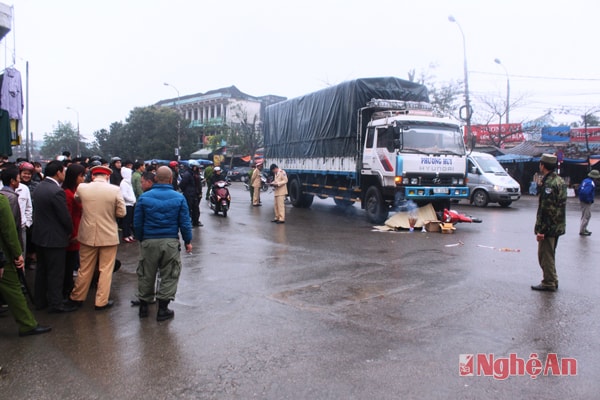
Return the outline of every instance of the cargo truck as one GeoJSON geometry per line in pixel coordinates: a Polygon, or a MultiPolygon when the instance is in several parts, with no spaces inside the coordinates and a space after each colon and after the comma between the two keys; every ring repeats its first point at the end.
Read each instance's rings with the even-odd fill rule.
{"type": "Polygon", "coordinates": [[[332,197],[338,206],[347,207],[359,202],[372,223],[380,224],[386,220],[390,210],[411,200],[420,206],[430,202],[438,210],[449,207],[451,198],[468,198],[469,192],[466,183],[466,151],[460,123],[452,118],[436,115],[429,102],[427,88],[420,84],[392,77],[356,79],[266,107],[263,129],[265,145],[265,158],[268,163],[274,163],[287,172],[289,200],[296,207],[310,207],[315,196],[322,199],[332,197]]]}

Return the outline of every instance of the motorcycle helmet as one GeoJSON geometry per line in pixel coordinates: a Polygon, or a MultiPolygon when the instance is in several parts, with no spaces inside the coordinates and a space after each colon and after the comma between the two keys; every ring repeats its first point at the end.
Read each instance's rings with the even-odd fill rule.
{"type": "Polygon", "coordinates": [[[30,163],[28,162],[23,162],[19,165],[19,169],[22,171],[23,170],[28,170],[32,171],[34,170],[34,166],[30,163]]]}
{"type": "Polygon", "coordinates": [[[220,171],[221,171],[221,168],[217,166],[217,167],[214,168],[214,170],[215,172],[220,171]]]}

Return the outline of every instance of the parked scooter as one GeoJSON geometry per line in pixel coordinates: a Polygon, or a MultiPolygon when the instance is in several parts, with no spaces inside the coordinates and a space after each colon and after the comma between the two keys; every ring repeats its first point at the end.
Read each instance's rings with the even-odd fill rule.
{"type": "MultiPolygon", "coordinates": [[[[265,192],[269,190],[269,186],[267,178],[263,172],[261,175],[261,191],[265,192]]],[[[248,180],[244,182],[245,191],[246,190],[248,190],[249,192],[250,186],[250,181],[248,180]]]]}
{"type": "Polygon", "coordinates": [[[222,180],[214,183],[210,196],[209,201],[209,205],[216,215],[221,212],[224,217],[227,217],[227,214],[230,207],[231,197],[227,186],[230,184],[226,181],[222,180]]]}

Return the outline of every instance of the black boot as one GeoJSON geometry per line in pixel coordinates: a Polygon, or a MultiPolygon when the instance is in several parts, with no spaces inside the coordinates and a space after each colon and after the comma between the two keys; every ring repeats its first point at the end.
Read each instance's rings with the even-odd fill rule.
{"type": "Polygon", "coordinates": [[[140,300],[139,301],[139,318],[144,318],[148,317],[148,304],[146,301],[140,300]]]}
{"type": "Polygon", "coordinates": [[[170,300],[162,300],[158,299],[159,306],[157,314],[157,321],[163,321],[174,318],[174,311],[169,309],[168,306],[170,302],[170,300]]]}

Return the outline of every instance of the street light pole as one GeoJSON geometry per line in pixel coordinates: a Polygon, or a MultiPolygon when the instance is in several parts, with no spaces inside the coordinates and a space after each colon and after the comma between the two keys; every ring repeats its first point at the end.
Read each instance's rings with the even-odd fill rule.
{"type": "Polygon", "coordinates": [[[66,107],[66,108],[75,112],[77,117],[77,147],[76,151],[77,153],[76,157],[80,157],[80,136],[79,117],[79,112],[75,109],[71,107],[66,107]]]}
{"type": "Polygon", "coordinates": [[[177,159],[179,162],[180,158],[180,127],[181,121],[180,123],[181,114],[179,106],[180,98],[180,93],[176,87],[166,82],[162,84],[166,85],[164,86],[169,86],[175,90],[177,94],[177,102],[175,103],[175,107],[179,115],[177,126],[177,146],[176,153],[177,159]]]}
{"type": "Polygon", "coordinates": [[[506,85],[507,91],[506,89],[507,94],[506,101],[506,117],[507,131],[508,129],[509,121],[510,93],[510,85],[509,74],[504,64],[502,64],[500,59],[497,58],[493,61],[504,69],[506,76],[506,85]]]}
{"type": "Polygon", "coordinates": [[[464,95],[465,99],[465,106],[461,107],[461,109],[464,108],[466,113],[465,117],[460,117],[466,121],[467,129],[467,136],[470,144],[472,138],[471,125],[471,117],[472,111],[470,103],[468,80],[467,54],[466,47],[466,41],[464,33],[461,26],[457,20],[451,15],[447,18],[451,22],[456,23],[460,31],[462,37],[463,43],[464,72],[464,77],[465,91],[464,95]]]}

